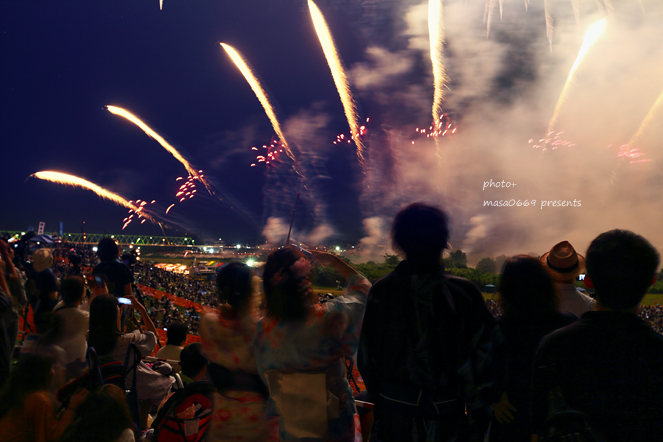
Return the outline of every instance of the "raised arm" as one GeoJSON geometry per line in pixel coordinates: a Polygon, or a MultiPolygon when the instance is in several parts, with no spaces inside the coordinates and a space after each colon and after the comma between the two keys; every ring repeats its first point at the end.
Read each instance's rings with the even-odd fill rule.
{"type": "Polygon", "coordinates": [[[152,320],[149,316],[146,309],[143,304],[141,304],[136,298],[132,295],[127,297],[132,301],[132,307],[138,311],[143,321],[145,328],[145,330],[154,333],[158,344],[161,346],[157,332],[154,324],[152,320]]]}

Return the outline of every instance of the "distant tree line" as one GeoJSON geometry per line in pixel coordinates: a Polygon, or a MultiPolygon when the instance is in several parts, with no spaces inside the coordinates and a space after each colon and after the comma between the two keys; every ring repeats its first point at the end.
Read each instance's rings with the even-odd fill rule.
{"type": "MultiPolygon", "coordinates": [[[[488,283],[497,286],[499,279],[499,274],[504,263],[509,258],[505,255],[500,255],[494,258],[486,257],[480,259],[474,268],[467,267],[467,255],[459,249],[451,252],[449,256],[443,259],[445,270],[454,275],[466,278],[478,286],[482,292],[488,283]]],[[[397,255],[385,254],[381,263],[370,261],[363,263],[351,263],[347,258],[343,258],[372,283],[395,269],[401,259],[397,255]]],[[[335,287],[340,289],[345,287],[345,281],[332,269],[315,266],[311,274],[313,286],[322,287],[335,287]]],[[[663,269],[657,273],[657,282],[649,289],[648,293],[663,294],[663,269]]],[[[583,283],[578,283],[579,286],[584,287],[583,283]]]]}
{"type": "MultiPolygon", "coordinates": [[[[496,284],[499,275],[477,268],[476,269],[468,268],[466,254],[459,250],[452,252],[450,257],[444,259],[444,267],[451,274],[465,278],[475,283],[482,291],[486,284],[496,284]]],[[[373,261],[369,261],[365,263],[351,263],[354,268],[373,283],[388,273],[394,270],[400,261],[400,258],[396,255],[385,254],[383,262],[377,263],[373,261]]],[[[345,281],[332,269],[317,266],[313,268],[311,275],[312,285],[320,287],[344,287],[345,281]]],[[[493,266],[497,265],[493,259],[493,266]]]]}

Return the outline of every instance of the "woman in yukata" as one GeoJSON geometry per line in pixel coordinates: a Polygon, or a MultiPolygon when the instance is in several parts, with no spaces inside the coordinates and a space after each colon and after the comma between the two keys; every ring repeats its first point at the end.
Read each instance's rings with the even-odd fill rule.
{"type": "Polygon", "coordinates": [[[220,303],[218,312],[206,314],[201,320],[199,332],[202,339],[203,351],[208,360],[208,374],[219,391],[214,394],[214,411],[210,428],[206,436],[208,441],[252,441],[259,442],[278,440],[278,419],[274,417],[268,419],[264,411],[267,394],[267,389],[258,375],[253,344],[257,319],[257,296],[260,280],[246,264],[235,262],[225,265],[217,275],[217,292],[220,303]]]}
{"type": "Polygon", "coordinates": [[[361,439],[352,391],[347,381],[343,358],[350,358],[356,353],[370,284],[365,278],[337,256],[320,252],[306,252],[319,264],[332,266],[349,284],[344,294],[320,305],[311,290],[309,276],[311,264],[303,251],[291,246],[273,251],[268,257],[263,276],[266,306],[266,316],[257,323],[255,346],[258,371],[269,388],[268,412],[280,415],[279,439],[286,442],[299,441],[352,441],[361,439]]]}

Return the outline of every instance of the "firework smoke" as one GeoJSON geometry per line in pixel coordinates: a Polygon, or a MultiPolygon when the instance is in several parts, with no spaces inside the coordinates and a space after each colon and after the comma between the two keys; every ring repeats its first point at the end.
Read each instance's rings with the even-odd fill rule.
{"type": "Polygon", "coordinates": [[[663,105],[663,91],[661,94],[653,105],[648,113],[642,122],[639,128],[636,132],[631,138],[628,144],[630,146],[634,146],[643,133],[645,129],[651,122],[656,112],[661,105],[663,105]]]}

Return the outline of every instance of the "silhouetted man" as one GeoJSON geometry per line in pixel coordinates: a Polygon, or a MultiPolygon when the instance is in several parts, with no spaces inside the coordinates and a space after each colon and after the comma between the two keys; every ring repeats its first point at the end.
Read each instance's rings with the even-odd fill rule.
{"type": "Polygon", "coordinates": [[[648,288],[653,283],[660,260],[659,253],[646,239],[630,231],[614,230],[599,235],[590,245],[586,254],[587,275],[597,294],[597,310],[585,313],[580,321],[552,333],[544,338],[538,350],[534,367],[532,410],[532,419],[534,434],[541,432],[543,423],[550,413],[552,395],[559,405],[561,399],[572,409],[589,415],[592,425],[610,441],[663,441],[663,337],[637,316],[636,311],[648,288]]]}

